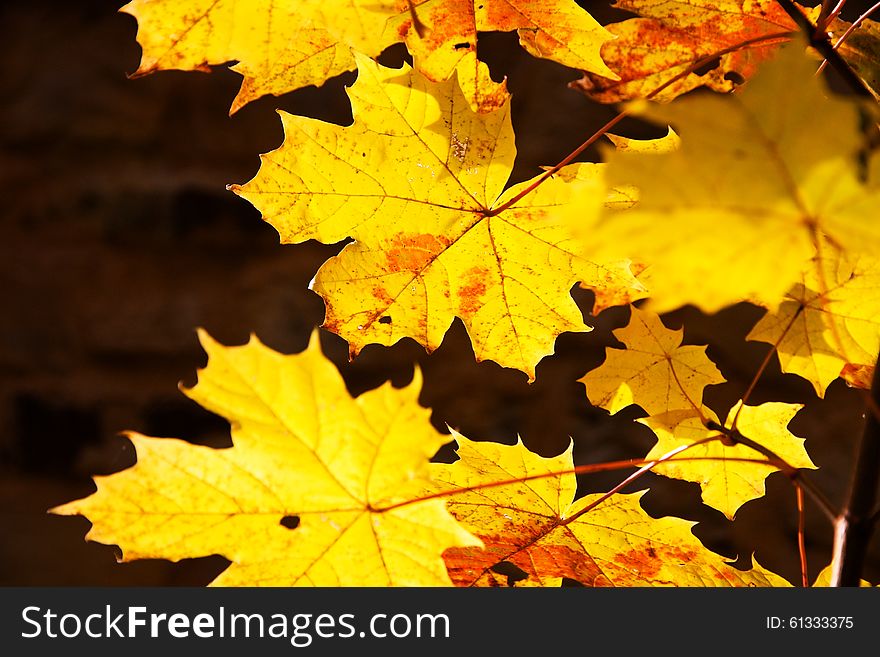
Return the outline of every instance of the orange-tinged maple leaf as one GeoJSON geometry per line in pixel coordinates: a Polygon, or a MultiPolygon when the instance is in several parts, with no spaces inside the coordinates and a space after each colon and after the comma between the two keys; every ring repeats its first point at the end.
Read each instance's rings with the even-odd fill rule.
{"type": "Polygon", "coordinates": [[[651,416],[675,411],[684,411],[699,416],[705,387],[726,381],[705,352],[706,346],[682,345],[683,330],[670,330],[663,325],[658,315],[632,306],[629,326],[614,331],[615,337],[626,345],[625,349],[607,348],[605,362],[579,380],[584,384],[591,403],[614,413],[632,404],[637,404],[651,416]]]}
{"type": "Polygon", "coordinates": [[[800,282],[794,285],[779,308],[766,314],[749,333],[746,339],[766,342],[775,345],[782,371],[799,375],[811,382],[819,396],[823,396],[829,384],[843,374],[860,387],[869,387],[870,376],[858,376],[873,367],[880,349],[880,260],[867,256],[856,259],[848,258],[824,240],[821,253],[811,261],[800,282]]]}
{"type": "Polygon", "coordinates": [[[233,448],[218,449],[196,446],[177,440],[130,435],[139,459],[134,467],[97,480],[97,493],[54,509],[54,513],[86,515],[93,524],[88,539],[121,546],[125,560],[144,558],[178,559],[219,554],[233,562],[212,584],[225,586],[450,585],[441,554],[447,547],[479,544],[447,512],[441,499],[418,501],[386,511],[381,508],[416,498],[429,484],[428,460],[449,439],[435,431],[429,421],[430,410],[419,406],[420,376],[402,390],[384,386],[351,399],[336,368],[322,356],[316,331],[306,351],[284,357],[252,339],[246,346],[226,348],[201,335],[210,362],[187,395],[232,422],[233,448]]]}
{"type": "Polygon", "coordinates": [[[605,61],[618,75],[618,79],[609,79],[599,74],[587,72],[582,79],[572,85],[599,102],[609,103],[644,97],[685,71],[700,60],[745,42],[776,35],[780,38],[757,41],[742,49],[720,55],[716,66],[703,74],[690,73],[670,85],[653,98],[665,102],[702,85],[724,93],[754,74],[759,64],[771,55],[776,47],[787,39],[784,34],[798,31],[797,26],[775,0],[617,0],[615,7],[635,13],[639,16],[606,26],[608,30],[618,38],[603,45],[602,54],[605,61]]]}
{"type": "MultiPolygon", "coordinates": [[[[720,511],[732,520],[742,504],[765,495],[765,480],[768,475],[777,470],[778,466],[738,461],[734,459],[763,459],[762,455],[746,445],[726,445],[719,441],[711,441],[688,449],[687,456],[705,460],[683,460],[677,463],[672,461],[657,465],[654,469],[656,473],[701,484],[703,503],[720,511]]],[[[757,406],[747,406],[739,402],[731,410],[724,426],[731,429],[736,418],[736,429],[744,436],[767,448],[793,468],[815,468],[804,447],[804,440],[791,434],[786,427],[803,405],[770,402],[757,406]]],[[[718,432],[705,427],[705,420],[718,423],[715,415],[708,409],[702,409],[703,417],[695,416],[692,411],[676,411],[638,420],[654,430],[658,440],[645,459],[656,459],[680,447],[697,442],[718,432]]]]}
{"type": "MultiPolygon", "coordinates": [[[[518,31],[521,44],[534,56],[552,59],[567,66],[591,71],[615,78],[615,73],[605,65],[600,54],[602,44],[614,37],[572,0],[412,0],[384,0],[398,8],[397,15],[389,19],[385,34],[393,34],[405,41],[420,71],[435,82],[447,79],[467,52],[476,48],[478,31],[518,31]]],[[[353,0],[357,4],[367,4],[376,0],[353,0]]]]}
{"type": "Polygon", "coordinates": [[[536,362],[552,351],[555,339],[561,332],[588,330],[569,290],[578,282],[605,290],[622,302],[643,296],[644,288],[633,276],[626,261],[593,262],[576,256],[578,245],[555,214],[559,207],[576,201],[582,213],[597,213],[606,196],[597,176],[598,166],[569,167],[507,210],[496,211],[529,183],[503,190],[516,155],[508,103],[494,113],[474,114],[454,80],[434,84],[410,69],[388,69],[360,56],[358,80],[349,91],[355,118],[353,126],[344,127],[281,113],[286,139],[279,149],[263,156],[259,174],[247,184],[230,188],[254,204],[287,244],[314,239],[331,244],[352,236],[356,240],[322,266],[311,285],[327,304],[324,326],[346,338],[354,354],[370,343],[391,344],[407,336],[434,350],[456,316],[465,323],[478,360],[490,359],[533,375],[536,362]]]}
{"type": "MultiPolygon", "coordinates": [[[[880,199],[880,167],[875,166],[865,182],[855,159],[863,140],[858,129],[858,104],[826,94],[824,83],[815,74],[816,62],[804,56],[799,45],[781,49],[779,57],[765,66],[740,92],[723,96],[706,94],[681,98],[667,105],[643,104],[645,117],[675,127],[682,140],[680,149],[660,155],[641,153],[611,153],[607,170],[610,185],[637,187],[639,203],[623,212],[608,211],[584,234],[585,257],[608,259],[626,257],[650,264],[652,304],[659,313],[691,302],[709,313],[745,299],[775,308],[814,255],[819,234],[824,234],[850,255],[880,253],[880,224],[873,218],[880,199]]],[[[583,223],[583,218],[572,216],[572,222],[583,223]]]]}
{"type": "Polygon", "coordinates": [[[136,74],[143,75],[159,70],[176,69],[208,71],[209,66],[237,61],[231,68],[245,78],[232,106],[231,113],[260,96],[267,94],[279,95],[306,85],[320,85],[329,78],[354,67],[354,60],[348,46],[334,38],[327,30],[307,18],[296,1],[285,0],[134,0],[120,9],[138,20],[138,40],[143,50],[141,62],[136,74]]]}
{"type": "Polygon", "coordinates": [[[492,81],[485,65],[476,59],[477,31],[519,31],[521,44],[534,56],[550,58],[564,64],[615,78],[600,56],[601,44],[614,37],[572,0],[327,0],[134,0],[121,9],[138,19],[142,59],[138,75],[165,69],[208,70],[208,66],[237,61],[231,68],[245,77],[231,112],[263,94],[280,94],[308,85],[319,85],[332,76],[354,67],[353,50],[375,57],[393,43],[405,42],[414,57],[416,68],[433,81],[447,80],[455,72],[473,110],[483,112],[495,110],[508,96],[505,84],[492,81]]]}
{"type": "Polygon", "coordinates": [[[747,571],[740,571],[703,546],[690,530],[695,523],[672,517],[652,518],[639,505],[640,494],[616,494],[599,503],[600,495],[587,495],[575,501],[576,477],[570,472],[573,467],[571,448],[555,458],[543,458],[527,450],[520,442],[513,446],[470,441],[453,432],[458,445],[459,462],[431,465],[433,478],[443,490],[472,487],[491,482],[509,482],[505,485],[480,488],[448,497],[447,508],[470,531],[481,538],[486,548],[450,548],[444,555],[453,582],[459,586],[503,586],[502,578],[491,569],[507,561],[527,574],[526,585],[556,586],[562,576],[592,586],[787,586],[787,581],[757,566],[747,571]],[[539,477],[524,481],[515,481],[527,477],[539,477]]]}

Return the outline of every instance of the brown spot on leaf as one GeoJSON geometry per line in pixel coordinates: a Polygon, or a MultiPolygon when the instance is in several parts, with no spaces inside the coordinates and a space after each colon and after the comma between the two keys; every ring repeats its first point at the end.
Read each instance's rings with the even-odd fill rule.
{"type": "Polygon", "coordinates": [[[393,299],[388,292],[384,287],[377,286],[372,288],[371,293],[374,298],[382,304],[386,308],[390,306],[393,302],[393,299]]]}

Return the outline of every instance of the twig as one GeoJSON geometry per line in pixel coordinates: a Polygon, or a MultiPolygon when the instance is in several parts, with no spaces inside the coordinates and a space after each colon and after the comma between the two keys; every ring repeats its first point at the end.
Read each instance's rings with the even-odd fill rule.
{"type": "Polygon", "coordinates": [[[805,540],[805,510],[803,489],[797,481],[795,484],[798,518],[798,547],[802,579],[802,587],[809,588],[808,567],[805,540]]]}
{"type": "Polygon", "coordinates": [[[777,467],[794,483],[800,485],[830,521],[836,522],[839,515],[822,490],[817,487],[803,472],[788,463],[774,452],[768,448],[742,434],[739,430],[725,427],[715,422],[709,422],[705,426],[711,430],[721,432],[724,436],[723,444],[730,446],[740,444],[748,447],[764,456],[777,467]]]}
{"type": "MultiPolygon", "coordinates": [[[[850,26],[837,40],[832,46],[836,51],[862,23],[872,14],[880,8],[880,2],[878,2],[867,10],[854,21],[850,26]]],[[[821,73],[827,65],[828,60],[824,59],[818,68],[817,73],[821,73]]]]}
{"type": "Polygon", "coordinates": [[[833,47],[825,33],[817,29],[792,0],[777,0],[777,2],[786,12],[798,26],[807,38],[810,45],[822,55],[837,72],[840,76],[851,88],[856,95],[867,98],[873,98],[873,95],[860,78],[833,47]]]}
{"type": "MultiPolygon", "coordinates": [[[[865,426],[858,450],[848,502],[836,520],[832,564],[831,586],[859,586],[867,549],[876,521],[875,507],[877,503],[880,480],[880,421],[874,413],[868,413],[865,426]]],[[[874,404],[880,404],[880,358],[878,358],[872,381],[871,397],[874,404]]]]}

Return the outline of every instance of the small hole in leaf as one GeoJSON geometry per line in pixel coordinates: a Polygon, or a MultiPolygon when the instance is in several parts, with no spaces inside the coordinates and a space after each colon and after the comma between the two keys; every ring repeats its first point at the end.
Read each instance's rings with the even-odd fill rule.
{"type": "Polygon", "coordinates": [[[392,320],[390,316],[383,316],[378,320],[380,324],[391,324],[392,320]]]}
{"type": "Polygon", "coordinates": [[[293,516],[287,515],[282,518],[280,522],[281,526],[291,530],[296,528],[300,525],[300,520],[298,516],[293,516]]]}
{"type": "Polygon", "coordinates": [[[454,49],[457,50],[468,49],[472,45],[468,42],[464,42],[462,43],[458,43],[454,45],[454,49]]]}
{"type": "Polygon", "coordinates": [[[513,587],[518,582],[526,579],[530,576],[526,572],[514,564],[508,561],[502,561],[491,567],[492,571],[500,575],[507,577],[507,586],[513,587]]]}
{"type": "Polygon", "coordinates": [[[716,57],[702,66],[695,68],[693,72],[697,75],[702,76],[715,69],[720,65],[720,57],[716,57]]]}
{"type": "Polygon", "coordinates": [[[724,75],[724,79],[729,81],[736,85],[741,85],[745,82],[745,78],[739,73],[735,71],[729,71],[724,75]]]}

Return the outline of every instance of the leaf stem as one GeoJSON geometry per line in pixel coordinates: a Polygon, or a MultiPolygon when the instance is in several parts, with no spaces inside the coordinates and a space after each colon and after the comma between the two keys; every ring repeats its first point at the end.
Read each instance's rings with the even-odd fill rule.
{"type": "Polygon", "coordinates": [[[610,490],[586,506],[582,509],[563,520],[560,524],[569,524],[581,516],[591,511],[615,494],[621,491],[624,487],[638,479],[658,465],[664,462],[672,460],[675,456],[695,447],[709,443],[721,439],[723,435],[717,434],[696,441],[687,445],[680,446],[668,452],[659,458],[649,462],[627,477],[610,490]]]}
{"type": "Polygon", "coordinates": [[[820,14],[817,20],[817,30],[825,31],[832,20],[834,20],[840,13],[848,0],[839,0],[836,5],[832,7],[834,0],[823,0],[821,7],[820,14]]]}
{"type": "Polygon", "coordinates": [[[802,580],[802,585],[805,589],[809,587],[808,565],[807,558],[805,540],[805,515],[804,494],[803,489],[799,483],[795,481],[794,488],[795,486],[796,495],[798,518],[798,548],[802,580]]]}
{"type": "MultiPolygon", "coordinates": [[[[457,487],[386,505],[369,507],[373,513],[381,513],[414,504],[436,499],[441,499],[479,490],[514,485],[524,482],[541,479],[568,475],[589,474],[623,469],[648,465],[655,467],[661,460],[628,459],[594,464],[586,464],[563,470],[541,473],[524,477],[486,482],[466,487],[457,487]]],[[[680,461],[725,461],[760,464],[778,468],[776,464],[766,459],[739,457],[702,457],[684,457],[665,460],[680,461]]],[[[719,439],[718,435],[712,439],[719,439]]],[[[687,448],[694,446],[690,444],[687,448]]]]}
{"type": "MultiPolygon", "coordinates": [[[[869,16],[880,8],[880,2],[877,3],[860,15],[838,39],[832,46],[834,50],[838,50],[845,41],[869,16]]],[[[818,68],[817,73],[821,73],[828,64],[828,60],[824,59],[818,68]]]]}
{"type": "MultiPolygon", "coordinates": [[[[831,586],[859,586],[868,545],[877,520],[874,510],[877,503],[880,483],[880,420],[874,412],[869,411],[859,446],[847,504],[836,520],[832,565],[831,586]]],[[[878,357],[872,381],[871,398],[875,405],[880,405],[880,357],[878,357]]]]}
{"type": "Polygon", "coordinates": [[[741,405],[737,410],[731,423],[731,429],[736,430],[738,419],[742,410],[756,387],[759,380],[768,366],[774,354],[776,354],[781,343],[792,327],[794,323],[803,311],[804,307],[800,306],[777,339],[771,346],[749,384],[741,399],[741,405]]]}

